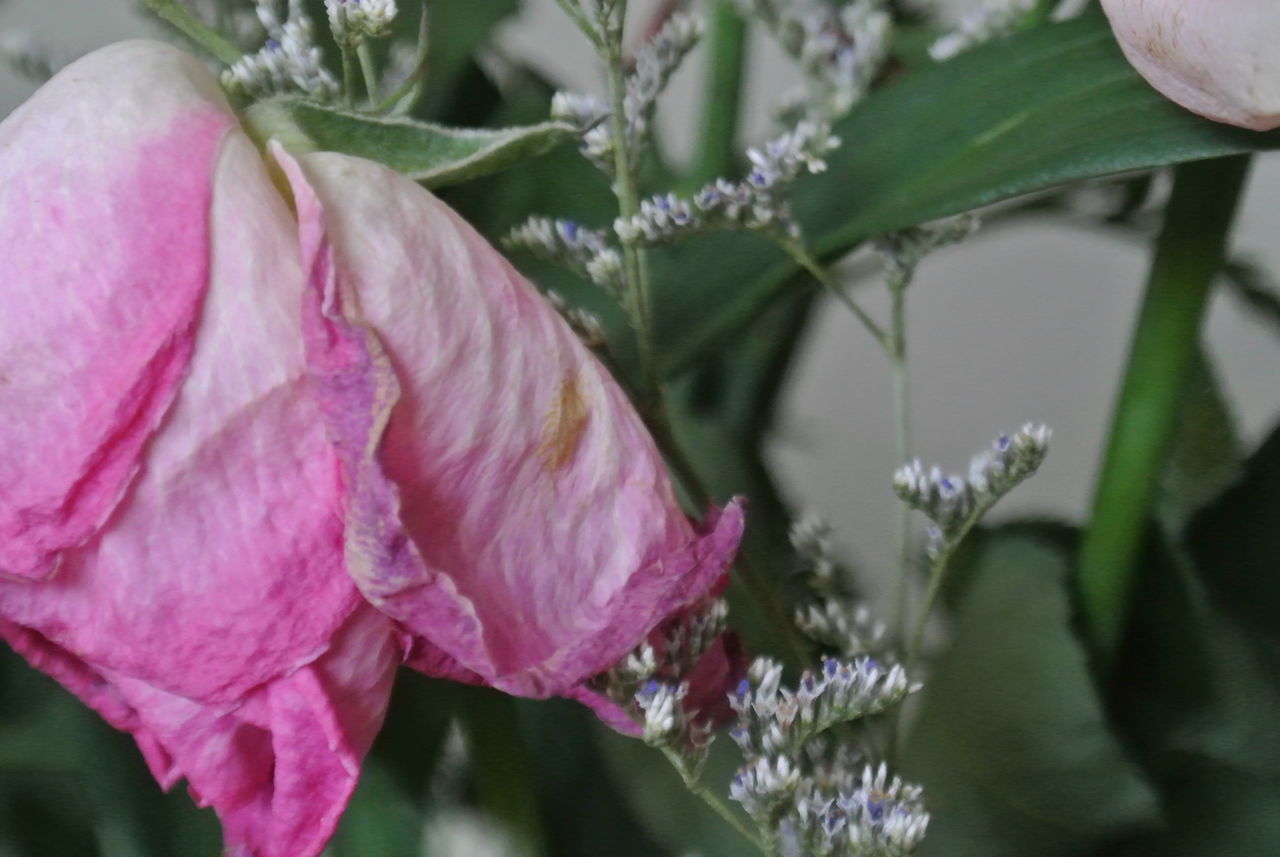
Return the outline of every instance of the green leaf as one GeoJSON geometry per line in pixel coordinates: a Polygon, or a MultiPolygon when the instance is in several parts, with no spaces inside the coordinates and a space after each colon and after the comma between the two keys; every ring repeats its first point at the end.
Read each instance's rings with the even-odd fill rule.
{"type": "Polygon", "coordinates": [[[1143,569],[1138,597],[1112,685],[1112,709],[1146,768],[1159,782],[1167,828],[1137,844],[1134,853],[1156,857],[1269,857],[1280,852],[1280,735],[1275,728],[1275,716],[1280,707],[1280,668],[1275,651],[1235,623],[1212,603],[1204,586],[1180,556],[1162,551],[1154,543],[1143,569]]]}
{"type": "Polygon", "coordinates": [[[1218,383],[1217,374],[1207,355],[1201,348],[1189,375],[1169,455],[1160,476],[1155,507],[1155,514],[1167,535],[1177,539],[1193,515],[1218,497],[1239,475],[1245,451],[1237,433],[1234,417],[1218,383]]]}
{"type": "MultiPolygon", "coordinates": [[[[670,854],[697,854],[706,857],[746,857],[757,853],[753,847],[723,819],[686,788],[677,772],[660,752],[636,739],[619,735],[599,726],[595,731],[597,742],[615,781],[623,787],[631,805],[650,833],[662,843],[670,854]]],[[[742,762],[741,756],[725,735],[714,742],[701,782],[722,797],[727,796],[731,778],[742,762]]]]}
{"type": "Polygon", "coordinates": [[[1240,258],[1228,263],[1224,270],[1227,282],[1237,297],[1241,299],[1256,316],[1270,324],[1273,329],[1280,333],[1280,288],[1271,274],[1258,259],[1240,258]]]}
{"type": "Polygon", "coordinates": [[[573,126],[553,121],[525,127],[498,129],[456,129],[406,118],[356,113],[296,98],[276,98],[256,103],[245,113],[244,124],[254,140],[263,145],[274,136],[291,152],[333,151],[377,161],[402,173],[431,188],[467,181],[498,171],[546,153],[579,135],[573,126]]]}
{"type": "Polygon", "coordinates": [[[547,853],[546,834],[542,822],[527,751],[518,727],[517,710],[512,698],[496,690],[458,685],[451,689],[459,722],[466,736],[472,779],[481,805],[495,822],[499,823],[510,838],[510,857],[539,857],[547,853]]]}
{"type": "MultiPolygon", "coordinates": [[[[634,792],[637,784],[628,776],[613,779],[597,741],[589,740],[594,730],[603,729],[586,708],[575,702],[555,698],[546,701],[518,700],[521,730],[532,761],[538,799],[550,838],[550,852],[558,857],[662,857],[683,851],[668,852],[657,844],[648,828],[639,824],[628,806],[624,793],[634,792]]],[[[656,751],[649,751],[661,764],[667,764],[656,751]]],[[[681,785],[678,790],[692,801],[681,785]]]]}
{"type": "Polygon", "coordinates": [[[1257,632],[1275,640],[1280,639],[1280,573],[1280,528],[1277,524],[1280,511],[1280,429],[1277,429],[1245,465],[1243,478],[1221,497],[1216,503],[1193,520],[1187,535],[1188,544],[1199,572],[1209,589],[1227,611],[1257,632]]]}
{"type": "Polygon", "coordinates": [[[951,643],[927,676],[918,719],[910,737],[903,766],[906,776],[923,784],[933,818],[920,857],[1053,857],[1086,854],[1156,820],[1154,796],[1111,733],[1088,673],[1084,651],[1071,630],[1067,578],[1072,558],[1053,539],[1017,529],[999,531],[980,542],[951,643]]]}
{"type": "MultiPolygon", "coordinates": [[[[1279,146],[1280,135],[1249,132],[1208,122],[1166,101],[1133,71],[1120,52],[1101,13],[1089,13],[1072,22],[1039,27],[974,50],[950,62],[912,73],[870,97],[835,129],[844,145],[830,157],[829,173],[799,185],[795,208],[817,253],[832,260],[874,235],[1076,180],[1279,146]]],[[[788,287],[804,287],[794,264],[762,240],[740,235],[718,235],[678,249],[656,271],[659,352],[668,377],[690,366],[741,328],[788,287]]]]}

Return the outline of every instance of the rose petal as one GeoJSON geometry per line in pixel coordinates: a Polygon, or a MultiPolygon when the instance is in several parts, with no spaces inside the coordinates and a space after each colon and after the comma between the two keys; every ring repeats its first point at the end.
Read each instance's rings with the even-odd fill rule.
{"type": "Polygon", "coordinates": [[[1280,126],[1280,54],[1275,50],[1280,41],[1280,10],[1274,0],[1238,0],[1227,5],[1217,0],[1103,0],[1103,5],[1120,44],[1131,64],[1161,93],[1186,108],[1214,120],[1257,130],[1267,130],[1280,126]]]}
{"type": "Polygon", "coordinates": [[[369,161],[331,154],[308,155],[298,164],[276,149],[292,185],[314,292],[308,301],[305,335],[322,405],[347,472],[347,566],[370,601],[496,687],[523,695],[559,694],[615,662],[663,618],[696,600],[722,578],[741,538],[742,516],[737,503],[710,517],[705,535],[696,534],[675,500],[660,455],[622,390],[528,282],[447,206],[406,178],[369,161]]]}
{"type": "Polygon", "coordinates": [[[97,52],[65,69],[0,125],[0,290],[4,303],[0,324],[0,574],[39,580],[54,573],[62,551],[86,541],[110,514],[137,471],[139,451],[166,414],[192,353],[192,328],[208,278],[210,180],[220,143],[234,121],[214,81],[194,59],[157,43],[127,42],[97,52]]]}
{"type": "Polygon", "coordinates": [[[0,619],[0,636],[37,666],[53,676],[116,727],[133,733],[156,779],[167,789],[184,776],[198,804],[215,808],[223,823],[229,857],[313,857],[322,851],[356,785],[360,762],[380,728],[399,656],[384,615],[362,606],[335,638],[332,647],[310,665],[259,688],[235,705],[208,705],[166,692],[145,682],[93,666],[33,632],[0,619]]]}
{"type": "Polygon", "coordinates": [[[0,582],[0,615],[32,629],[93,664],[203,702],[233,702],[250,689],[314,660],[360,600],[343,567],[339,472],[305,376],[298,312],[303,292],[293,221],[250,142],[239,133],[228,139],[216,170],[211,280],[188,372],[169,415],[147,449],[146,465],[108,526],[82,547],[67,551],[60,574],[42,583],[0,582]]]}

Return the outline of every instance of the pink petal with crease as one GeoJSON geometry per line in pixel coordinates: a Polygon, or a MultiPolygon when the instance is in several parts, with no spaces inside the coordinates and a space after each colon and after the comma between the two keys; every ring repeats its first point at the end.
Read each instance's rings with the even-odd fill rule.
{"type": "Polygon", "coordinates": [[[399,656],[385,617],[367,605],[358,610],[320,658],[292,674],[258,688],[235,705],[210,705],[164,692],[147,683],[93,667],[36,634],[0,620],[0,636],[35,665],[48,672],[119,729],[133,733],[156,779],[167,789],[184,777],[199,805],[214,807],[223,823],[229,857],[313,857],[324,850],[356,785],[360,762],[381,725],[399,656]]]}
{"type": "Polygon", "coordinates": [[[308,155],[296,163],[276,149],[293,187],[312,286],[303,327],[321,403],[344,464],[348,486],[347,567],[372,603],[494,686],[513,693],[539,696],[564,692],[619,659],[665,617],[698,599],[722,578],[740,540],[743,516],[737,503],[709,516],[705,533],[697,533],[679,509],[658,452],[622,390],[528,282],[447,206],[409,180],[372,162],[333,154],[308,155]]]}
{"type": "Polygon", "coordinates": [[[155,43],[127,42],[99,51],[67,68],[0,124],[0,286],[4,303],[0,332],[0,575],[39,579],[54,573],[62,551],[85,542],[104,522],[137,472],[140,451],[166,414],[190,359],[194,324],[207,281],[211,177],[220,142],[234,122],[216,85],[195,59],[155,43]]]}
{"type": "MultiPolygon", "coordinates": [[[[149,425],[134,443],[128,478],[117,486],[109,516],[80,534],[81,544],[62,544],[59,570],[48,580],[0,580],[0,635],[119,727],[133,733],[157,778],[166,786],[183,777],[223,819],[229,843],[244,857],[316,857],[353,789],[360,760],[381,720],[401,646],[390,621],[362,600],[343,565],[342,476],[307,375],[299,317],[306,282],[299,263],[296,224],[247,136],[220,132],[216,161],[203,172],[203,186],[189,187],[177,179],[165,194],[189,193],[205,201],[191,210],[163,198],[144,225],[100,219],[77,224],[77,238],[90,248],[117,240],[112,230],[131,228],[172,236],[196,228],[200,276],[187,321],[168,329],[187,354],[174,371],[171,403],[145,414],[149,425]]],[[[42,233],[34,237],[51,255],[22,282],[0,278],[0,299],[7,311],[37,293],[66,296],[64,303],[88,314],[64,332],[95,358],[74,351],[57,359],[128,364],[132,353],[115,354],[107,326],[167,315],[169,308],[149,273],[132,271],[124,258],[80,254],[42,233]],[[97,276],[113,290],[95,304],[93,289],[68,273],[89,262],[104,266],[97,276]]],[[[50,401],[5,399],[3,407],[31,407],[33,427],[71,415],[97,425],[90,380],[73,375],[50,401]]],[[[172,49],[156,44],[107,49],[81,65],[136,64],[150,76],[172,49]]],[[[44,389],[44,362],[5,364],[18,390],[44,389]]],[[[7,467],[35,468],[39,460],[21,449],[0,451],[7,467]]],[[[74,100],[47,103],[41,122],[56,127],[59,110],[81,110],[74,100]]],[[[109,88],[92,107],[101,116],[117,115],[109,88]]],[[[146,183],[133,169],[135,152],[119,154],[125,177],[146,183]]],[[[8,443],[37,443],[34,439],[6,426],[8,443]]],[[[40,475],[21,470],[19,485],[38,484],[40,475]]],[[[151,83],[163,108],[167,86],[151,83]]],[[[128,82],[132,71],[113,71],[128,82]]]]}
{"type": "Polygon", "coordinates": [[[1267,130],[1280,126],[1280,51],[1280,8],[1274,0],[1103,0],[1102,4],[1120,44],[1131,64],[1160,92],[1183,107],[1214,120],[1256,130],[1267,130]]]}

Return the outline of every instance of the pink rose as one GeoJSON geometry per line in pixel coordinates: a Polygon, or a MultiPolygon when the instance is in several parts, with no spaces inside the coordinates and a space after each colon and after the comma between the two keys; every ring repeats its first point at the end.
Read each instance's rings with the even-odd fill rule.
{"type": "Polygon", "coordinates": [[[232,854],[259,857],[313,857],[333,832],[382,717],[398,663],[528,696],[570,695],[605,709],[583,685],[669,617],[720,585],[742,532],[741,507],[731,504],[698,534],[679,509],[656,448],[618,386],[525,280],[454,212],[408,179],[372,162],[330,153],[291,158],[276,146],[266,161],[242,131],[213,78],[194,60],[160,43],[130,42],[103,49],[66,69],[0,125],[0,636],[135,740],[164,787],[185,776],[196,799],[218,810],[232,854]]]}
{"type": "Polygon", "coordinates": [[[1101,0],[1121,46],[1131,63],[1157,90],[1181,106],[1214,120],[1256,130],[1267,130],[1280,126],[1280,43],[1280,5],[1271,0],[1101,0]]]}

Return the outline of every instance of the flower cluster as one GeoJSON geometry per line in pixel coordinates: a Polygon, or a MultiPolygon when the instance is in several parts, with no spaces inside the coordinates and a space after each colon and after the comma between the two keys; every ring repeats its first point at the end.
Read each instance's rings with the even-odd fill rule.
{"type": "Polygon", "coordinates": [[[927,830],[929,815],[924,807],[921,787],[904,783],[896,776],[889,778],[886,765],[875,767],[865,766],[855,782],[848,788],[833,792],[816,787],[806,789],[795,801],[794,810],[782,821],[783,837],[793,843],[793,850],[815,857],[895,857],[912,853],[922,841],[927,830]]]}
{"type": "Polygon", "coordinates": [[[780,240],[796,240],[799,236],[799,225],[791,218],[789,198],[792,185],[803,173],[819,173],[826,169],[825,155],[839,146],[839,139],[831,134],[829,125],[821,121],[802,120],[791,130],[761,147],[749,149],[747,153],[752,167],[745,179],[735,182],[719,179],[696,192],[689,201],[672,194],[659,195],[642,202],[639,213],[630,218],[621,218],[615,222],[615,231],[622,242],[651,245],[670,242],[694,233],[713,229],[740,228],[763,232],[780,240]]]}
{"type": "Polygon", "coordinates": [[[299,92],[322,100],[334,98],[340,90],[337,82],[325,68],[321,50],[315,45],[312,23],[302,10],[301,0],[289,0],[287,17],[281,21],[274,0],[259,0],[256,9],[260,21],[268,36],[266,43],[257,53],[246,55],[222,73],[221,83],[230,94],[256,98],[289,92],[299,92]]]}
{"type": "Polygon", "coordinates": [[[783,852],[822,855],[903,855],[916,848],[928,823],[919,788],[889,779],[886,767],[872,768],[847,745],[830,742],[822,733],[837,724],[856,720],[887,710],[915,689],[899,665],[885,670],[868,657],[849,664],[826,658],[818,675],[803,673],[795,690],[781,686],[781,664],[760,658],[729,700],[740,719],[730,734],[743,752],[745,763],[731,782],[730,797],[741,804],[769,841],[782,847],[783,852]]]}
{"type": "MultiPolygon", "coordinates": [[[[630,169],[636,170],[647,148],[657,101],[671,77],[697,43],[703,33],[703,22],[695,16],[679,13],[671,16],[665,24],[636,54],[634,68],[627,76],[623,104],[625,119],[626,149],[631,160],[630,169]]],[[[576,113],[578,125],[586,124],[583,119],[594,118],[593,127],[584,134],[583,152],[591,161],[608,174],[613,173],[615,144],[612,138],[613,130],[597,121],[609,111],[588,96],[567,96],[561,107],[576,113]]]]}
{"type": "Polygon", "coordinates": [[[575,222],[534,216],[510,232],[504,239],[504,245],[513,249],[522,249],[548,261],[554,262],[589,279],[612,294],[620,293],[622,286],[622,259],[619,251],[610,245],[605,231],[581,226],[575,222]]]}
{"type": "Polygon", "coordinates": [[[930,56],[937,61],[945,61],[989,40],[1005,35],[1018,27],[1036,7],[1038,0],[985,0],[982,4],[961,19],[955,29],[934,42],[929,49],[930,56]]]}
{"type": "Polygon", "coordinates": [[[874,659],[863,657],[848,663],[825,657],[818,673],[804,672],[794,690],[781,685],[782,665],[768,658],[757,658],[730,698],[730,704],[739,717],[738,725],[730,732],[746,758],[787,756],[801,750],[809,740],[838,724],[877,714],[898,703],[918,687],[908,682],[905,672],[899,664],[884,668],[874,659]]]}
{"type": "Polygon", "coordinates": [[[643,740],[650,745],[670,750],[683,777],[689,782],[698,780],[714,737],[711,700],[705,698],[707,688],[695,686],[697,671],[726,632],[728,608],[724,600],[714,599],[700,609],[671,621],[607,672],[597,677],[593,684],[639,723],[643,740]]]}
{"type": "Polygon", "coordinates": [[[342,47],[357,47],[368,38],[383,38],[390,34],[392,25],[398,13],[396,0],[325,0],[325,8],[332,33],[336,42],[342,47]]]}
{"type": "Polygon", "coordinates": [[[594,96],[566,91],[557,91],[553,96],[550,109],[551,119],[562,121],[575,126],[585,133],[601,123],[610,113],[608,106],[594,96]]]}
{"type": "Polygon", "coordinates": [[[933,523],[929,536],[929,549],[932,555],[961,536],[997,502],[1017,485],[1036,472],[1046,458],[1051,431],[1048,427],[1028,424],[1011,436],[1001,434],[991,446],[971,459],[967,476],[946,475],[936,466],[926,471],[918,459],[902,467],[894,474],[894,488],[900,499],[910,507],[924,513],[933,523]]]}
{"type": "Polygon", "coordinates": [[[879,0],[856,0],[839,5],[819,0],[739,0],[740,4],[763,20],[785,51],[797,61],[806,78],[806,89],[786,99],[780,114],[789,119],[807,115],[833,119],[845,113],[864,96],[887,57],[892,35],[892,19],[879,0]]]}
{"type": "Polygon", "coordinates": [[[844,590],[838,577],[838,567],[832,555],[831,530],[825,521],[810,514],[791,526],[790,540],[805,568],[808,587],[817,597],[811,602],[797,607],[794,618],[797,629],[820,646],[823,651],[833,652],[846,659],[883,653],[887,628],[866,605],[854,602],[844,590]]]}

